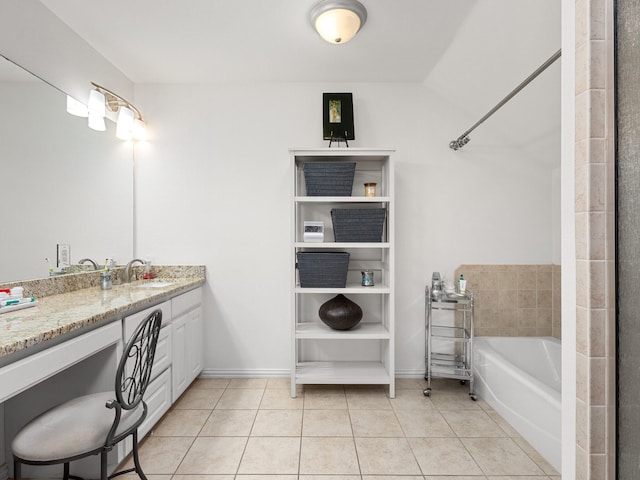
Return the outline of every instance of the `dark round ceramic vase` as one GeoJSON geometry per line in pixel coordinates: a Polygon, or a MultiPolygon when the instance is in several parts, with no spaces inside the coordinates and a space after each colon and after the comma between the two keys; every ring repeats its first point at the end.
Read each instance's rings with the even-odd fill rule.
{"type": "Polygon", "coordinates": [[[337,330],[347,330],[352,328],[358,324],[362,318],[363,314],[361,307],[343,295],[339,294],[326,302],[320,307],[319,312],[320,319],[331,328],[337,330]]]}

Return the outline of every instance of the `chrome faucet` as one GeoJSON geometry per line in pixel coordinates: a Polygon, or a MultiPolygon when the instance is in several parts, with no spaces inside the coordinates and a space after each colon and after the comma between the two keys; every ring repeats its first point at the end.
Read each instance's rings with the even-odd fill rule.
{"type": "Polygon", "coordinates": [[[123,272],[123,280],[122,278],[123,283],[127,283],[131,282],[131,269],[132,265],[136,262],[139,262],[140,264],[144,264],[144,261],[140,259],[134,259],[130,261],[126,264],[126,265],[123,272]]]}
{"type": "Polygon", "coordinates": [[[94,269],[95,270],[99,270],[99,268],[96,262],[89,258],[85,258],[78,261],[78,264],[81,265],[87,262],[91,263],[93,265],[94,269]]]}

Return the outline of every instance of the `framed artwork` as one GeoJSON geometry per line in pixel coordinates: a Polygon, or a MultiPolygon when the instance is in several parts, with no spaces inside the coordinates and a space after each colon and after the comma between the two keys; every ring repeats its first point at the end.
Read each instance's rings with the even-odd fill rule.
{"type": "Polygon", "coordinates": [[[353,107],[352,93],[323,93],[323,140],[355,140],[354,128],[353,107]]]}

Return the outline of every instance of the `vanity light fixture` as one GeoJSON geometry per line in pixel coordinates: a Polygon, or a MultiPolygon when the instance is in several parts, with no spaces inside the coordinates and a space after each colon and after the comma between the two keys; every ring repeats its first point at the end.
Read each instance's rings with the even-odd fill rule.
{"type": "Polygon", "coordinates": [[[367,11],[363,4],[356,0],[322,0],[313,7],[310,13],[311,24],[321,37],[328,42],[334,44],[338,44],[345,43],[352,39],[365,23],[367,18],[367,11]]]}
{"type": "Polygon", "coordinates": [[[88,117],[89,127],[103,132],[106,128],[104,121],[105,118],[117,118],[116,123],[116,136],[121,139],[126,140],[146,140],[146,126],[141,113],[132,103],[126,100],[112,91],[102,86],[92,82],[94,88],[90,91],[88,109],[88,117]]]}
{"type": "Polygon", "coordinates": [[[105,131],[106,127],[104,119],[106,115],[105,98],[104,94],[96,90],[91,90],[90,92],[88,104],[88,126],[93,129],[99,131],[105,131]]]}
{"type": "Polygon", "coordinates": [[[88,124],[89,128],[90,128],[97,131],[105,131],[106,127],[105,118],[97,115],[93,115],[89,112],[88,120],[88,124]]]}
{"type": "Polygon", "coordinates": [[[119,106],[118,113],[116,125],[116,134],[117,138],[124,140],[130,140],[133,136],[134,112],[130,108],[123,106],[119,106]]]}
{"type": "Polygon", "coordinates": [[[75,116],[87,118],[88,116],[88,108],[86,105],[72,97],[67,94],[67,112],[75,116]]]}

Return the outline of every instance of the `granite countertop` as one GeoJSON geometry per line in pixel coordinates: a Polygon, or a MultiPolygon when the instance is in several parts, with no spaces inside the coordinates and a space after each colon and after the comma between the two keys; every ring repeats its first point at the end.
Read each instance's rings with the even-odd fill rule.
{"type": "Polygon", "coordinates": [[[171,298],[179,294],[193,289],[205,283],[205,275],[178,278],[174,277],[162,277],[149,280],[143,280],[120,285],[115,285],[109,290],[102,290],[98,285],[55,295],[45,296],[40,298],[36,296],[37,306],[0,314],[0,358],[20,352],[24,354],[24,350],[49,342],[74,333],[79,334],[81,329],[89,329],[123,317],[128,313],[132,313],[171,298]],[[140,288],[140,286],[151,282],[171,282],[167,286],[148,288],[140,288]]]}

